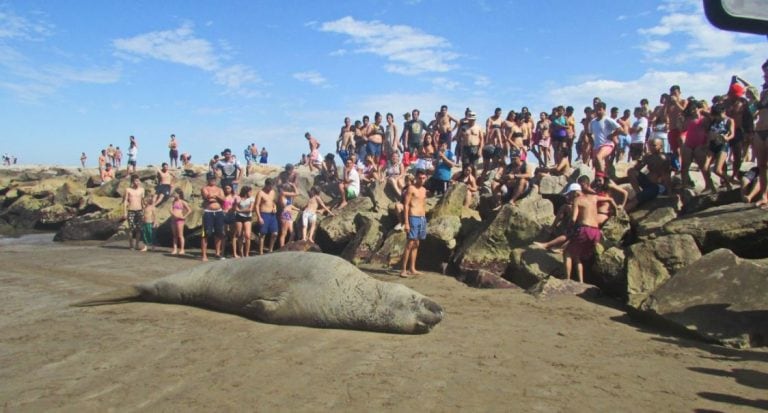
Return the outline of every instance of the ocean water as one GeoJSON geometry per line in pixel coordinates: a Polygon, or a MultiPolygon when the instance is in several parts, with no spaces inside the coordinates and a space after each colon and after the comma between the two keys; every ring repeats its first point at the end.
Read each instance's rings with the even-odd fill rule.
{"type": "Polygon", "coordinates": [[[0,247],[8,245],[46,245],[53,244],[53,239],[56,233],[34,233],[32,234],[27,234],[16,237],[12,237],[0,235],[0,247]]]}

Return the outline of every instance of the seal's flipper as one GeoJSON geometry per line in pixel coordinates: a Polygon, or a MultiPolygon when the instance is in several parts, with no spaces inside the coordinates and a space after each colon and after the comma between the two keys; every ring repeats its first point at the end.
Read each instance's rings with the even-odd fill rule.
{"type": "Polygon", "coordinates": [[[106,305],[140,301],[141,294],[141,290],[134,286],[126,286],[128,287],[123,287],[98,295],[92,298],[71,304],[71,306],[80,307],[106,305]]]}

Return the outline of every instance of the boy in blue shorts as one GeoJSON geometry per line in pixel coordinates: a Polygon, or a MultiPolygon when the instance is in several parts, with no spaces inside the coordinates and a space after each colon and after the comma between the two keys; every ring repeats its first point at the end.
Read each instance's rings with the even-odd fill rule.
{"type": "Polygon", "coordinates": [[[413,184],[408,187],[405,193],[403,202],[405,219],[404,228],[407,235],[407,241],[402,260],[402,269],[400,276],[404,278],[408,278],[414,275],[422,274],[416,270],[415,265],[420,241],[425,239],[427,230],[426,209],[426,200],[427,192],[424,185],[426,181],[427,177],[426,171],[420,169],[415,172],[415,178],[413,184]]]}

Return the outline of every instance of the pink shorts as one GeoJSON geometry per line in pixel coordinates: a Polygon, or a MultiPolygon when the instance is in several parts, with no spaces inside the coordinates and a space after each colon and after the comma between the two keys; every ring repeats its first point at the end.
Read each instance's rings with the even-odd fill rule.
{"type": "Polygon", "coordinates": [[[590,258],[594,253],[596,245],[600,242],[602,234],[600,229],[598,228],[586,226],[581,226],[576,230],[575,234],[568,239],[568,245],[566,248],[566,252],[575,257],[582,259],[590,258]]]}
{"type": "Polygon", "coordinates": [[[604,143],[604,144],[597,148],[594,148],[593,151],[593,155],[595,158],[600,151],[600,150],[607,147],[611,149],[611,151],[613,151],[615,147],[615,143],[611,141],[611,142],[604,143]]]}

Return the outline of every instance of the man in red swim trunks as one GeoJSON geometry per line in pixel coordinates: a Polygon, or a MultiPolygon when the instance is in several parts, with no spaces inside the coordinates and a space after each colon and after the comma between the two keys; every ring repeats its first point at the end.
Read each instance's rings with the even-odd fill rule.
{"type": "Polygon", "coordinates": [[[575,225],[574,230],[568,237],[568,244],[564,251],[565,263],[565,268],[568,280],[570,280],[573,263],[575,260],[579,282],[583,283],[583,265],[582,260],[591,257],[594,253],[596,245],[600,242],[602,234],[598,226],[598,219],[597,196],[584,193],[580,185],[576,183],[569,185],[566,193],[572,202],[572,220],[575,225]]]}

